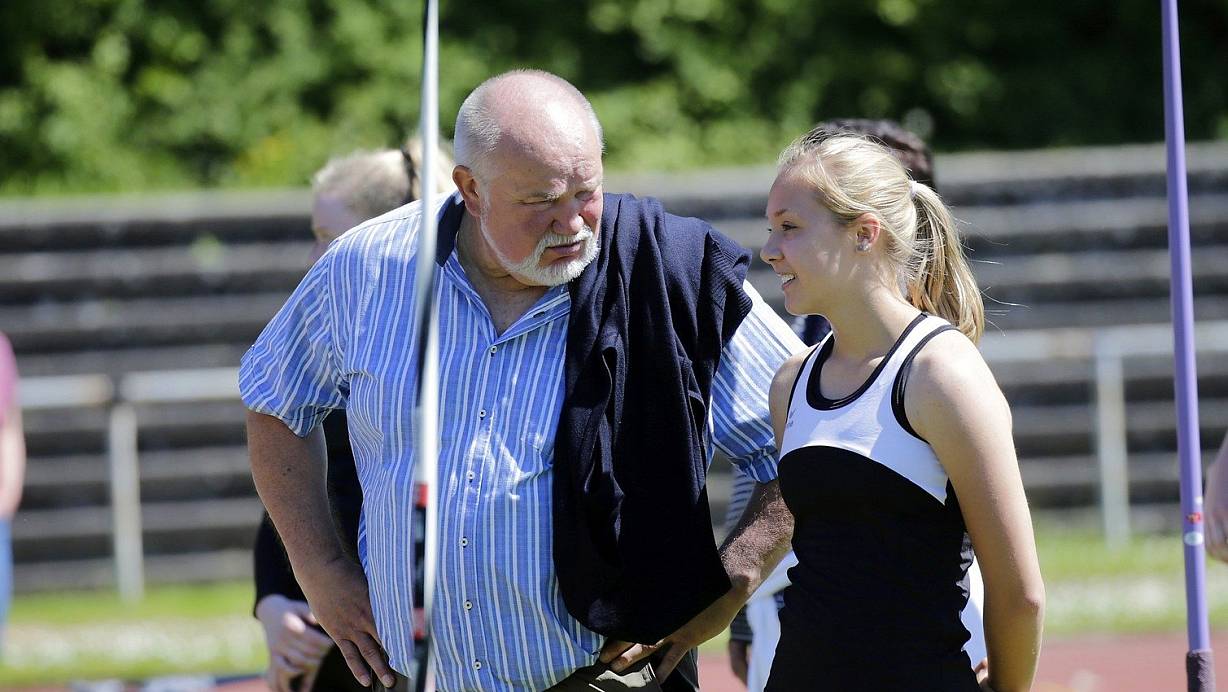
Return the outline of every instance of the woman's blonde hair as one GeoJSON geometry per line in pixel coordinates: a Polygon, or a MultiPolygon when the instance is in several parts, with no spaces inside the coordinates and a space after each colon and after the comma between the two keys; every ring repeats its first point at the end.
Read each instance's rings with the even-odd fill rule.
{"type": "Polygon", "coordinates": [[[781,174],[787,171],[801,176],[816,192],[820,203],[847,225],[866,213],[875,215],[886,239],[886,254],[898,270],[901,288],[908,302],[920,309],[948,320],[974,342],[978,341],[984,329],[984,310],[981,295],[967,261],[954,218],[938,194],[931,187],[914,181],[887,147],[860,136],[814,130],[794,141],[780,156],[778,163],[781,174]]]}

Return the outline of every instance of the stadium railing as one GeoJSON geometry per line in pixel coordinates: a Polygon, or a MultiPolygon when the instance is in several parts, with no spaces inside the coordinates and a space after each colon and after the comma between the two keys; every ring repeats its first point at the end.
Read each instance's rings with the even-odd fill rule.
{"type": "MultiPolygon", "coordinates": [[[[239,397],[235,367],[131,372],[114,379],[105,375],[83,375],[28,378],[20,382],[20,401],[26,410],[78,407],[107,409],[109,419],[107,441],[113,555],[118,592],[125,600],[140,600],[144,587],[138,436],[140,423],[135,409],[136,405],[182,402],[236,401],[239,397]]],[[[1091,362],[1092,401],[1095,409],[1093,436],[1099,470],[1099,509],[1107,542],[1116,546],[1128,541],[1130,534],[1127,456],[1126,365],[1130,358],[1171,355],[1173,334],[1168,323],[1124,327],[1023,330],[1005,334],[986,334],[980,347],[989,363],[1024,363],[1065,359],[1091,362]]],[[[1198,323],[1194,340],[1199,353],[1228,353],[1228,321],[1198,323]]]]}

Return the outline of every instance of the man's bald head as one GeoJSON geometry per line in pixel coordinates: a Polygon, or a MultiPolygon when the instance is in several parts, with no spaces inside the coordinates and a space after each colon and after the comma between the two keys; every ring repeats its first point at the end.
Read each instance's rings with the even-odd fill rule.
{"type": "Polygon", "coordinates": [[[502,144],[509,148],[534,149],[554,143],[580,145],[587,140],[595,141],[598,148],[603,148],[601,126],[591,105],[579,90],[557,75],[538,70],[515,70],[488,79],[472,91],[463,103],[457,116],[454,146],[456,164],[468,167],[480,179],[484,160],[502,144]]]}

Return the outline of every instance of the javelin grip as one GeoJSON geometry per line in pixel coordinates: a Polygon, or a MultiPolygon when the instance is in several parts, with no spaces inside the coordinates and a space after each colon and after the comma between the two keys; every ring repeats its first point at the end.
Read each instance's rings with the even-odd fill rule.
{"type": "Polygon", "coordinates": [[[1188,692],[1213,692],[1215,688],[1215,680],[1213,660],[1213,653],[1210,648],[1187,652],[1186,661],[1188,692]]]}

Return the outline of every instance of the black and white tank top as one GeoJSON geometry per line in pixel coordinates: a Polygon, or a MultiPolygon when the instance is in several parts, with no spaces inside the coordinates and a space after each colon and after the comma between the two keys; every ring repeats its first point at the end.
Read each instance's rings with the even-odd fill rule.
{"type": "Polygon", "coordinates": [[[916,355],[929,340],[941,332],[956,329],[944,319],[922,313],[906,329],[870,377],[854,392],[838,400],[829,399],[820,392],[820,370],[834,347],[833,335],[829,334],[808,357],[794,385],[781,451],[781,458],[799,447],[824,446],[844,449],[881,464],[907,479],[942,503],[946,501],[948,478],[929,445],[916,434],[907,420],[903,404],[903,396],[909,370],[916,355]]]}
{"type": "Polygon", "coordinates": [[[795,518],[793,545],[799,563],[788,572],[791,582],[781,615],[782,637],[778,654],[795,651],[800,664],[843,668],[928,665],[925,661],[967,662],[961,649],[969,636],[959,617],[967,599],[967,570],[973,556],[958,502],[947,475],[929,445],[911,429],[903,405],[908,372],[918,351],[937,334],[954,328],[942,318],[921,314],[910,324],[868,379],[853,393],[833,401],[819,391],[822,368],[834,346],[832,334],[808,355],[792,391],[782,445],[779,472],[782,496],[795,518]]]}

